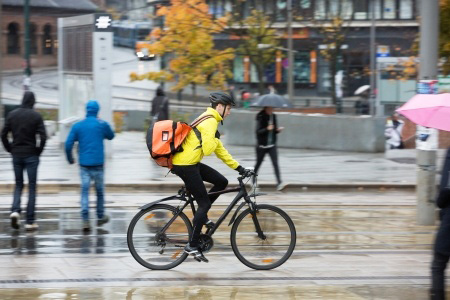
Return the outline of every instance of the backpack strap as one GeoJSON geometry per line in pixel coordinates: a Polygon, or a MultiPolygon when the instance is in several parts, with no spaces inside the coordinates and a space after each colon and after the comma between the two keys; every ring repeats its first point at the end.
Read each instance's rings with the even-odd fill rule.
{"type": "Polygon", "coordinates": [[[196,150],[202,147],[202,139],[200,131],[195,127],[199,125],[199,124],[205,120],[214,117],[211,115],[206,115],[202,117],[197,119],[192,122],[190,126],[191,126],[200,143],[201,144],[194,149],[195,150],[196,150]]]}

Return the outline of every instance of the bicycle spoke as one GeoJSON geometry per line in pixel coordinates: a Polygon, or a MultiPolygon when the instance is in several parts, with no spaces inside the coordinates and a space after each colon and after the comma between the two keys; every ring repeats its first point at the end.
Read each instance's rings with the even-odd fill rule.
{"type": "Polygon", "coordinates": [[[261,205],[256,215],[256,219],[254,221],[249,210],[245,212],[238,219],[234,225],[232,231],[232,247],[237,257],[246,265],[256,269],[268,269],[276,267],[285,262],[291,254],[295,245],[295,228],[290,218],[281,210],[275,207],[267,205],[261,205]],[[262,232],[262,236],[259,236],[255,226],[256,221],[257,221],[262,232]]]}
{"type": "Polygon", "coordinates": [[[155,269],[166,269],[174,267],[183,261],[186,257],[183,252],[183,248],[189,240],[191,232],[191,226],[188,218],[182,213],[178,215],[174,218],[174,208],[167,205],[157,205],[144,212],[138,213],[130,225],[128,233],[128,242],[130,251],[135,259],[140,263],[148,268],[155,269]]]}

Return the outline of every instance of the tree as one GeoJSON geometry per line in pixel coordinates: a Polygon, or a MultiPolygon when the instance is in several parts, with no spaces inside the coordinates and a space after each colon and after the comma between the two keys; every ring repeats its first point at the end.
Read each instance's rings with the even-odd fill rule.
{"type": "Polygon", "coordinates": [[[264,72],[268,64],[273,63],[275,59],[276,49],[279,43],[278,37],[275,30],[271,28],[273,18],[264,14],[262,11],[256,9],[251,11],[251,15],[244,19],[243,20],[239,14],[229,16],[228,23],[228,27],[225,29],[235,36],[238,36],[241,41],[241,43],[237,49],[237,53],[248,57],[251,63],[255,66],[258,78],[258,92],[263,95],[264,91],[264,72]],[[267,46],[267,48],[258,48],[259,43],[267,46]]]}
{"type": "Polygon", "coordinates": [[[350,28],[351,19],[353,18],[352,13],[348,14],[351,10],[351,6],[346,6],[347,1],[336,0],[335,5],[333,10],[328,11],[328,15],[329,21],[319,21],[315,19],[311,20],[312,24],[316,27],[323,38],[322,44],[327,45],[325,49],[320,50],[320,54],[329,62],[329,72],[330,76],[332,100],[334,104],[337,104],[336,84],[335,77],[340,68],[338,64],[341,64],[342,54],[342,46],[344,45],[347,34],[350,28]]]}
{"type": "MultiPolygon", "coordinates": [[[[264,93],[264,73],[267,65],[275,61],[276,48],[279,44],[279,38],[272,26],[275,20],[275,16],[270,14],[266,14],[262,11],[257,9],[253,9],[248,17],[244,17],[240,11],[240,7],[244,0],[234,1],[232,8],[232,12],[221,18],[214,19],[215,26],[217,25],[221,32],[228,34],[241,41],[240,45],[236,48],[236,53],[248,57],[251,63],[255,66],[258,78],[258,90],[260,94],[264,93]],[[258,48],[258,44],[265,44],[267,48],[258,48]]],[[[190,8],[195,10],[204,18],[210,18],[209,11],[201,11],[195,7],[190,8]]],[[[254,3],[248,3],[254,6],[254,3]]]]}
{"type": "Polygon", "coordinates": [[[228,62],[234,58],[234,49],[230,48],[222,50],[214,49],[213,34],[220,32],[225,19],[214,19],[208,13],[208,6],[204,0],[171,0],[171,5],[158,8],[157,15],[165,17],[165,28],[155,28],[150,35],[155,42],[150,46],[150,50],[157,55],[171,54],[172,58],[167,68],[158,72],[151,72],[141,75],[130,73],[130,80],[141,80],[146,79],[161,82],[176,80],[176,84],[172,88],[173,92],[180,90],[188,85],[192,86],[194,99],[196,95],[196,84],[207,84],[214,89],[225,89],[226,79],[232,76],[228,62]]]}

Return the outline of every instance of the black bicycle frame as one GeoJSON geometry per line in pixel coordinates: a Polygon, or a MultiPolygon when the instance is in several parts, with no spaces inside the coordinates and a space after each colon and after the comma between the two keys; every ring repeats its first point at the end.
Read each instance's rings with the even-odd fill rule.
{"type": "MultiPolygon", "coordinates": [[[[214,195],[219,195],[232,192],[239,192],[215,224],[215,226],[206,233],[211,237],[231,211],[243,197],[246,202],[241,204],[236,211],[232,219],[229,224],[230,225],[232,224],[237,214],[242,207],[246,203],[248,204],[251,210],[252,217],[258,236],[262,239],[266,239],[261,229],[259,222],[256,217],[256,208],[248,195],[247,191],[243,182],[243,177],[238,178],[239,183],[239,187],[224,190],[210,193],[208,193],[209,196],[214,195]]],[[[190,194],[186,200],[186,196],[183,193],[179,199],[186,202],[182,207],[177,209],[177,211],[168,223],[161,229],[160,233],[164,233],[167,229],[174,221],[183,210],[190,204],[193,213],[195,216],[195,207],[193,201],[195,200],[190,194]]]]}

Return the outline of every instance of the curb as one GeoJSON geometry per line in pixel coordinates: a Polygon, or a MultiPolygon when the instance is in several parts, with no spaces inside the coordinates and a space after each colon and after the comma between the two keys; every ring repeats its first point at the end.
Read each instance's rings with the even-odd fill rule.
{"type": "MultiPolygon", "coordinates": [[[[386,183],[368,182],[360,183],[287,183],[282,192],[316,191],[373,191],[402,190],[415,191],[416,184],[400,183],[386,183]]],[[[162,191],[177,191],[183,184],[180,182],[169,182],[151,182],[129,183],[106,183],[104,187],[110,191],[162,191]]],[[[38,188],[39,192],[50,193],[56,193],[66,191],[79,191],[81,184],[74,182],[70,183],[52,182],[38,182],[38,188]]],[[[9,182],[0,183],[0,193],[12,192],[16,183],[11,181],[9,182]]],[[[261,183],[258,185],[261,190],[276,190],[276,184],[272,183],[261,183]]],[[[230,188],[238,186],[234,183],[227,186],[230,188]]]]}

